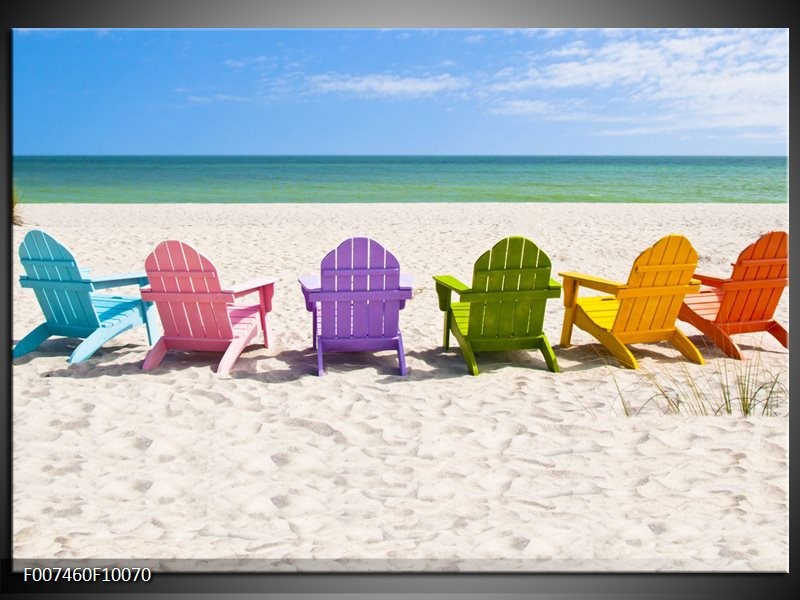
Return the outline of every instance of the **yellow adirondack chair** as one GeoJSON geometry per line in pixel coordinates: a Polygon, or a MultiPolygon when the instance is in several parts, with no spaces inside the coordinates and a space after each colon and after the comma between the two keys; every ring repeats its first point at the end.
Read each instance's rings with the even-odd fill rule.
{"type": "Polygon", "coordinates": [[[700,282],[692,278],[698,259],[697,253],[685,236],[668,235],[646,250],[635,260],[626,284],[571,272],[559,273],[564,279],[564,303],[566,307],[561,338],[562,347],[569,347],[573,325],[587,331],[606,347],[624,366],[635,369],[639,366],[626,344],[669,341],[688,359],[700,365],[704,362],[700,352],[682,332],[676,328],[675,323],[685,295],[699,290],[700,282]],[[614,295],[577,298],[580,285],[614,295]]]}

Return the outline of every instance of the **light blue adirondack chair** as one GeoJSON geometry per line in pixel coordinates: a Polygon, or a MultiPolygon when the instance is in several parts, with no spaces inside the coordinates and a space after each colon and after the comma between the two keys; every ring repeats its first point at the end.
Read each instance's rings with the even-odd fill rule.
{"type": "Polygon", "coordinates": [[[150,345],[159,335],[155,328],[156,316],[153,304],[136,297],[113,296],[93,293],[97,290],[130,285],[146,285],[148,281],[145,273],[134,273],[103,277],[88,277],[88,270],[79,268],[76,260],[68,249],[44,231],[34,229],[27,233],[19,248],[19,257],[27,275],[19,277],[22,288],[32,288],[47,321],[32,330],[14,346],[11,356],[15,359],[35,350],[48,337],[56,335],[75,338],[85,338],[68,359],[69,364],[87,360],[107,341],[127,330],[145,323],[150,345]]]}

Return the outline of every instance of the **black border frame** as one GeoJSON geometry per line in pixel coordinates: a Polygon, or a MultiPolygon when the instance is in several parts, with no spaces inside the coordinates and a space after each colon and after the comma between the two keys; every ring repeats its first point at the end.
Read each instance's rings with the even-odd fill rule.
{"type": "MultiPolygon", "coordinates": [[[[214,28],[239,27],[585,27],[782,27],[790,29],[790,94],[798,89],[791,77],[791,59],[799,46],[787,3],[775,0],[736,4],[724,0],[653,2],[630,0],[304,0],[144,0],[117,2],[97,0],[31,0],[7,4],[2,10],[3,39],[0,45],[0,112],[2,116],[0,143],[0,188],[3,205],[10,211],[12,138],[11,103],[12,27],[187,27],[214,28]]],[[[148,584],[68,584],[32,585],[11,571],[11,363],[10,350],[11,312],[10,293],[11,225],[8,219],[2,228],[3,242],[0,246],[0,275],[5,285],[0,296],[0,310],[8,317],[0,321],[9,359],[0,363],[0,517],[0,593],[67,593],[112,595],[121,592],[145,593],[151,596],[177,592],[223,594],[260,592],[294,598],[315,597],[322,593],[367,594],[371,597],[451,597],[503,595],[508,598],[535,597],[576,597],[633,594],[638,598],[685,596],[692,597],[783,597],[789,594],[790,574],[493,574],[412,573],[396,574],[156,574],[148,584]]],[[[789,154],[789,180],[796,173],[797,161],[789,154]]],[[[795,387],[797,377],[790,354],[790,386],[795,387]]],[[[797,139],[797,128],[790,123],[789,144],[797,139]]],[[[791,278],[797,278],[800,266],[790,262],[791,278]]],[[[790,421],[790,454],[796,443],[790,421]]],[[[799,335],[790,330],[791,344],[797,344],[799,335]]],[[[791,255],[797,256],[796,243],[792,243],[791,255]]],[[[790,185],[790,224],[793,196],[790,185]]],[[[790,319],[798,312],[790,306],[790,319]]]]}

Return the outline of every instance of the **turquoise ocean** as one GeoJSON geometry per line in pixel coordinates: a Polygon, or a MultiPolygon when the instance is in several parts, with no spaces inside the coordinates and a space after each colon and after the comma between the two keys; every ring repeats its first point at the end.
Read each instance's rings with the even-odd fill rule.
{"type": "Polygon", "coordinates": [[[530,156],[14,156],[13,161],[13,180],[25,203],[282,203],[463,202],[565,202],[784,203],[788,201],[788,163],[786,157],[530,156]]]}

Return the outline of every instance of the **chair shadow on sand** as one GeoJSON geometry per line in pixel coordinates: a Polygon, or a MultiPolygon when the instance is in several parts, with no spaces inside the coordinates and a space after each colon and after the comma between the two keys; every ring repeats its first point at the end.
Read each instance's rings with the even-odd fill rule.
{"type": "MultiPolygon", "coordinates": [[[[418,380],[431,379],[453,379],[470,376],[469,372],[459,348],[455,346],[447,350],[441,347],[420,351],[410,351],[406,353],[407,357],[420,361],[432,368],[428,370],[413,369],[414,362],[410,363],[409,378],[418,380]]],[[[476,357],[480,360],[480,374],[489,374],[513,367],[551,375],[544,360],[539,352],[534,350],[505,350],[497,351],[475,352],[476,357]]]]}
{"type": "MultiPolygon", "coordinates": [[[[68,365],[65,360],[82,340],[75,338],[54,338],[46,341],[34,352],[14,360],[14,364],[22,365],[47,357],[63,357],[65,361],[62,367],[45,372],[40,376],[88,379],[104,376],[118,377],[127,375],[158,376],[171,371],[177,372],[198,368],[214,373],[220,353],[196,351],[174,351],[164,358],[163,365],[145,373],[141,368],[147,348],[134,343],[117,346],[109,344],[99,349],[92,358],[83,363],[68,365]]],[[[456,379],[469,376],[458,348],[445,349],[438,347],[425,350],[407,350],[408,374],[404,377],[399,374],[394,351],[332,353],[325,359],[331,374],[336,376],[368,370],[375,374],[374,383],[388,383],[456,379]]],[[[578,343],[566,349],[557,344],[554,349],[559,361],[561,374],[550,374],[541,355],[535,351],[519,350],[480,353],[481,373],[492,373],[511,368],[528,370],[533,378],[539,373],[558,379],[571,372],[581,372],[613,365],[621,369],[611,353],[598,343],[578,343]]],[[[290,383],[309,377],[316,377],[316,351],[310,347],[300,350],[286,350],[265,356],[261,344],[251,344],[245,348],[229,375],[230,379],[248,379],[271,384],[290,383]]],[[[666,343],[653,344],[639,344],[632,347],[637,359],[648,359],[666,366],[685,362],[684,358],[666,343]]],[[[709,360],[729,358],[701,334],[688,337],[709,360]]],[[[739,344],[743,351],[773,355],[789,354],[786,350],[766,347],[756,342],[739,344]]]]}
{"type": "Polygon", "coordinates": [[[97,350],[91,358],[81,363],[68,364],[66,360],[74,350],[82,341],[82,339],[60,337],[47,340],[40,345],[36,351],[13,360],[13,365],[23,365],[45,358],[63,358],[63,367],[42,373],[42,377],[94,378],[102,375],[111,376],[120,376],[141,372],[141,359],[134,362],[119,362],[120,358],[131,356],[138,358],[143,356],[143,346],[133,343],[116,346],[111,343],[104,346],[97,350]]]}
{"type": "MultiPolygon", "coordinates": [[[[605,366],[626,370],[602,344],[595,342],[573,344],[568,348],[564,348],[559,345],[553,346],[559,361],[564,360],[559,363],[562,372],[581,372],[605,366]]],[[[669,366],[683,364],[691,364],[667,342],[643,344],[634,344],[630,346],[637,360],[648,359],[655,365],[669,366]]],[[[712,340],[701,334],[696,335],[687,335],[688,339],[696,346],[707,361],[720,359],[732,360],[714,344],[712,340]]],[[[788,355],[788,351],[768,348],[758,343],[751,344],[743,342],[739,343],[740,349],[768,355],[788,355]]],[[[754,359],[756,354],[750,354],[754,359]]]]}
{"type": "MultiPolygon", "coordinates": [[[[266,357],[250,357],[242,356],[240,360],[241,366],[230,373],[232,379],[250,379],[265,383],[282,383],[298,381],[307,377],[319,378],[317,367],[317,351],[311,347],[301,350],[285,350],[266,357]],[[247,367],[250,360],[266,362],[259,369],[247,367]]],[[[376,377],[375,382],[395,382],[407,380],[407,376],[401,376],[398,369],[396,352],[389,350],[377,353],[371,351],[357,352],[332,352],[325,355],[325,373],[322,377],[323,381],[329,375],[336,376],[370,370],[376,377]]]]}
{"type": "MultiPolygon", "coordinates": [[[[142,371],[142,365],[147,349],[134,343],[121,346],[109,345],[101,349],[89,360],[84,363],[69,365],[65,362],[63,366],[45,372],[40,376],[79,379],[88,379],[106,376],[118,377],[127,375],[148,376],[162,376],[171,372],[180,372],[192,369],[204,369],[213,374],[219,358],[220,352],[186,351],[174,351],[164,358],[162,365],[149,371],[142,371]]],[[[260,344],[252,344],[246,347],[228,375],[229,379],[246,379],[275,384],[295,382],[306,377],[317,377],[317,352],[311,348],[300,350],[285,350],[275,354],[265,355],[260,344]]],[[[374,381],[381,383],[404,381],[409,377],[399,376],[396,353],[387,351],[382,353],[362,352],[331,353],[325,362],[330,364],[332,374],[344,374],[372,369],[377,377],[374,381]]],[[[44,342],[36,352],[17,359],[13,362],[20,365],[46,357],[67,357],[81,340],[66,338],[58,338],[44,342]]]]}

